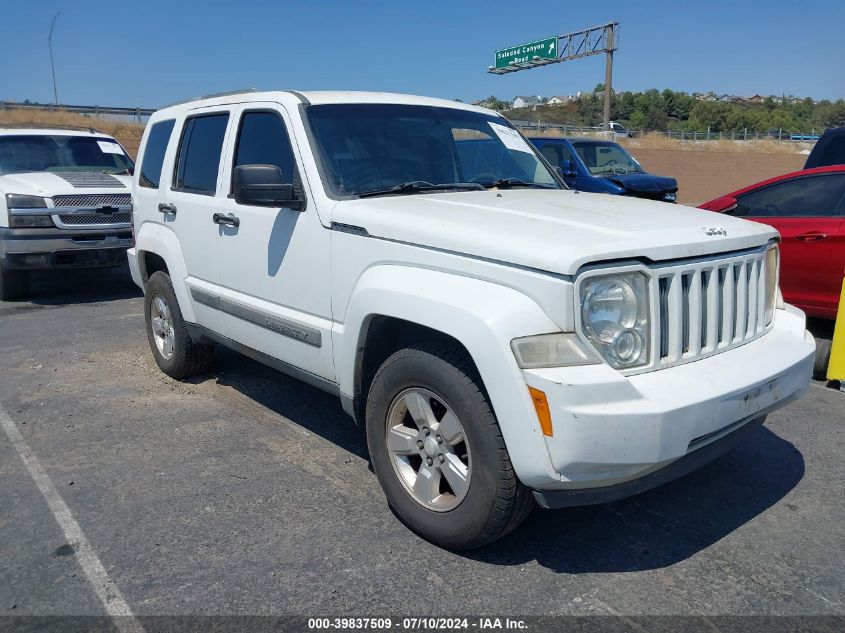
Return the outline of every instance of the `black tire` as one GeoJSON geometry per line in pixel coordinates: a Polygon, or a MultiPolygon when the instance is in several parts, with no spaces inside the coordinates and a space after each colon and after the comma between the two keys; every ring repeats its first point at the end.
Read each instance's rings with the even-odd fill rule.
{"type": "Polygon", "coordinates": [[[7,301],[19,299],[25,296],[29,290],[29,276],[28,271],[12,270],[5,268],[0,262],[0,300],[7,301]]]}
{"type": "Polygon", "coordinates": [[[830,339],[818,338],[816,341],[816,346],[813,375],[817,380],[826,380],[828,367],[832,348],[832,342],[830,339]]]}
{"type": "Polygon", "coordinates": [[[144,306],[147,336],[156,363],[163,372],[174,379],[181,379],[207,371],[213,360],[213,345],[194,342],[190,336],[179,306],[169,275],[162,271],[157,271],[150,277],[146,286],[144,306]],[[155,297],[162,297],[170,312],[174,341],[172,355],[168,358],[158,348],[152,326],[151,307],[155,297]]]}
{"type": "Polygon", "coordinates": [[[407,526],[423,538],[448,549],[463,550],[480,547],[501,537],[517,527],[530,513],[534,506],[533,494],[517,479],[496,418],[474,366],[464,353],[456,352],[452,346],[431,342],[424,342],[396,352],[385,361],[375,375],[370,388],[366,405],[366,433],[373,468],[385,493],[390,506],[407,526]],[[421,388],[432,392],[447,402],[463,426],[471,454],[471,471],[467,493],[457,506],[447,511],[432,510],[420,503],[408,492],[394,469],[387,446],[386,432],[391,405],[398,395],[411,388],[421,388]]]}

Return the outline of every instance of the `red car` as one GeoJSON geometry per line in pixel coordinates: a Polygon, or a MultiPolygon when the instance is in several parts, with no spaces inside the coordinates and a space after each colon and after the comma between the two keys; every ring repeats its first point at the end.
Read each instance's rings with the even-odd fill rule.
{"type": "Polygon", "coordinates": [[[767,224],[778,230],[782,236],[780,286],[786,301],[799,307],[811,316],[835,319],[845,270],[845,165],[836,165],[793,172],[753,185],[702,204],[700,208],[732,215],[767,224]]]}

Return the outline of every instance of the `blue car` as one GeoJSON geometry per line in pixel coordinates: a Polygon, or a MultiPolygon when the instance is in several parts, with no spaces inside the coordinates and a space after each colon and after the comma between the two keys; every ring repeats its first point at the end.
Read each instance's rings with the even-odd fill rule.
{"type": "Polygon", "coordinates": [[[527,139],[535,145],[552,166],[558,168],[566,183],[572,188],[580,191],[624,195],[670,202],[676,202],[678,186],[676,179],[647,173],[633,157],[621,146],[615,142],[598,139],[582,138],[552,138],[534,137],[527,139]]]}

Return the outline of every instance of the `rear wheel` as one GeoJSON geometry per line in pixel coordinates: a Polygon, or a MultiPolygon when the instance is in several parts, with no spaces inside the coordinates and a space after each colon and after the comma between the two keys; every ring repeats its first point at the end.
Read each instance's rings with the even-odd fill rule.
{"type": "Polygon", "coordinates": [[[533,504],[531,493],[517,479],[496,419],[474,367],[466,356],[438,343],[421,343],[395,353],[386,360],[374,377],[367,401],[366,424],[368,444],[374,470],[392,508],[411,529],[427,540],[451,549],[468,549],[481,546],[499,538],[515,528],[531,511],[533,504]]]}
{"type": "Polygon", "coordinates": [[[0,300],[7,301],[21,298],[27,294],[29,290],[29,275],[28,271],[16,270],[11,270],[5,267],[0,262],[0,300]]]}
{"type": "Polygon", "coordinates": [[[146,287],[145,302],[145,316],[147,335],[153,355],[160,369],[172,378],[181,379],[206,371],[210,367],[213,356],[213,346],[196,343],[191,339],[176,298],[169,275],[159,270],[150,277],[146,287]]]}

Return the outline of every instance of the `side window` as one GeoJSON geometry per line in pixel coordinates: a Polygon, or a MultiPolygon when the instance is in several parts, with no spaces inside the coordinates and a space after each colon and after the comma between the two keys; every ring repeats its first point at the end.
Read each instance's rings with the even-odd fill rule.
{"type": "Polygon", "coordinates": [[[573,162],[573,158],[571,152],[566,146],[561,145],[545,144],[542,149],[542,153],[547,160],[554,166],[560,166],[565,161],[573,162]]]}
{"type": "Polygon", "coordinates": [[[831,174],[804,177],[777,183],[742,195],[737,198],[738,204],[732,215],[754,217],[827,217],[842,214],[840,203],[845,193],[845,174],[831,174]]]}
{"type": "Polygon", "coordinates": [[[176,120],[166,120],[154,124],[151,129],[146,144],[139,179],[140,186],[150,188],[159,188],[164,158],[171,134],[176,120]]]}
{"type": "Polygon", "coordinates": [[[558,147],[554,145],[547,144],[543,146],[541,152],[544,157],[554,166],[558,166],[561,161],[561,153],[558,147]]]}
{"type": "Polygon", "coordinates": [[[228,113],[196,116],[186,119],[181,138],[173,187],[193,193],[215,194],[223,143],[229,116],[228,113]]]}
{"type": "Polygon", "coordinates": [[[245,112],[240,123],[233,167],[252,164],[275,165],[280,168],[284,182],[293,183],[298,180],[296,164],[289,138],[284,122],[279,115],[273,112],[261,111],[245,112]]]}

